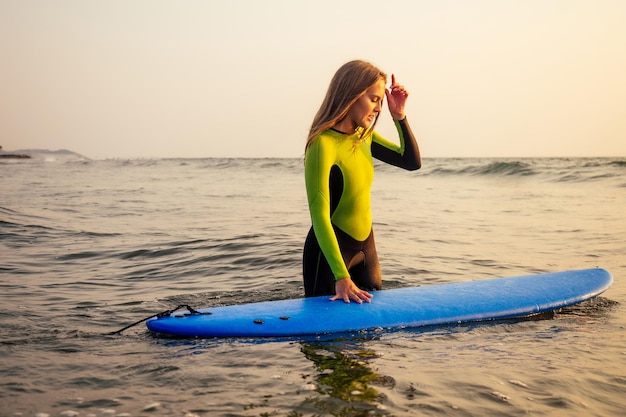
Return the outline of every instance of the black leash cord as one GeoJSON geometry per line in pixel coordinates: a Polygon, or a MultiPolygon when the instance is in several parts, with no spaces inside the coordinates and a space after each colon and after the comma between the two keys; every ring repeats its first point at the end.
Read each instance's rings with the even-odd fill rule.
{"type": "Polygon", "coordinates": [[[107,334],[108,335],[117,335],[128,329],[144,322],[154,317],[160,318],[165,317],[183,308],[187,309],[191,315],[202,314],[212,314],[209,312],[204,313],[198,311],[186,304],[182,304],[173,309],[167,310],[162,312],[155,315],[154,314],[129,325],[121,329],[107,334]]]}

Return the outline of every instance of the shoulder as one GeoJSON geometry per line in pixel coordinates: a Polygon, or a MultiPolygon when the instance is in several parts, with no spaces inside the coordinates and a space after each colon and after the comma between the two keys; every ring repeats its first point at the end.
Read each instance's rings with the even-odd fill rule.
{"type": "Polygon", "coordinates": [[[328,130],[321,133],[312,140],[306,151],[307,155],[314,152],[331,152],[336,149],[339,141],[342,135],[332,130],[328,130]]]}
{"type": "Polygon", "coordinates": [[[317,136],[316,140],[326,144],[334,144],[341,140],[345,139],[346,135],[337,131],[331,129],[327,129],[329,130],[324,131],[317,136]]]}
{"type": "Polygon", "coordinates": [[[341,153],[339,148],[342,141],[342,135],[337,132],[330,130],[328,130],[323,132],[314,139],[306,150],[305,157],[305,170],[313,170],[319,173],[328,171],[332,165],[336,164],[340,156],[341,153]]]}
{"type": "Polygon", "coordinates": [[[376,131],[371,131],[369,139],[373,142],[378,142],[385,141],[388,140],[376,131]]]}

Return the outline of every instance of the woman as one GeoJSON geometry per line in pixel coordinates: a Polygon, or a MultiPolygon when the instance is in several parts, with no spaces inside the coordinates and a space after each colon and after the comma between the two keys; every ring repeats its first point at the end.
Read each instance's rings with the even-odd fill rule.
{"type": "Polygon", "coordinates": [[[371,301],[373,295],[367,291],[381,289],[381,272],[374,241],[370,203],[370,194],[374,171],[372,157],[410,171],[421,168],[421,158],[417,143],[406,120],[404,111],[408,93],[392,76],[390,90],[386,89],[386,74],[371,64],[358,60],[345,63],[334,75],[325,98],[313,121],[306,144],[305,163],[305,180],[312,225],[305,243],[303,258],[303,269],[305,296],[333,295],[332,300],[341,299],[348,303],[352,300],[359,303],[371,301]],[[385,96],[392,117],[399,133],[400,146],[388,141],[373,130],[380,114],[385,96]]]}

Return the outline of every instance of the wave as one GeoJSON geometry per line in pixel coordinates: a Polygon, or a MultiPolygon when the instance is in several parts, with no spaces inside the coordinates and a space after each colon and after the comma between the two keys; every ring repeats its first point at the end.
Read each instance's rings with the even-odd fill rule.
{"type": "MultiPolygon", "coordinates": [[[[422,170],[416,175],[481,177],[500,178],[522,178],[534,177],[543,181],[561,183],[571,183],[613,181],[618,181],[624,178],[624,167],[626,167],[626,159],[604,158],[542,158],[498,159],[458,158],[454,159],[448,158],[425,159],[422,170]]],[[[617,186],[623,186],[623,182],[617,186]]]]}
{"type": "Polygon", "coordinates": [[[488,176],[492,175],[496,176],[500,176],[504,175],[509,176],[526,176],[538,174],[532,169],[530,164],[518,161],[513,161],[509,162],[505,161],[496,161],[483,164],[471,164],[466,166],[454,167],[450,166],[450,167],[443,166],[432,169],[431,173],[436,174],[441,174],[472,175],[478,176],[483,175],[488,176]]]}
{"type": "Polygon", "coordinates": [[[623,168],[626,168],[626,160],[615,160],[613,161],[612,161],[608,164],[610,165],[623,168]]]}
{"type": "MultiPolygon", "coordinates": [[[[537,178],[544,181],[555,182],[587,182],[610,181],[623,178],[626,165],[626,158],[604,157],[591,157],[587,158],[424,158],[422,168],[413,175],[420,176],[455,176],[501,178],[537,178]]],[[[303,176],[304,164],[302,158],[157,158],[151,159],[67,160],[67,166],[90,165],[103,170],[120,168],[127,169],[166,168],[189,178],[206,175],[207,171],[214,178],[232,178],[235,173],[243,179],[253,175],[274,176],[277,172],[281,174],[303,176]]],[[[382,172],[398,172],[396,168],[375,160],[376,169],[382,172]]],[[[624,186],[622,181],[618,186],[624,186]]]]}

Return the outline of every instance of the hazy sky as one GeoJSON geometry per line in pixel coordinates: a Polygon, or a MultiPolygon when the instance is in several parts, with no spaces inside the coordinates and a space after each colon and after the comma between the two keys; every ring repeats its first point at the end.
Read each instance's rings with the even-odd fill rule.
{"type": "MultiPolygon", "coordinates": [[[[405,1],[327,0],[177,0],[0,0],[0,144],[6,150],[34,148],[69,149],[92,158],[122,157],[301,157],[307,131],[335,70],[343,63],[356,58],[369,60],[397,78],[410,92],[407,114],[425,157],[515,156],[626,156],[626,0],[409,0],[405,1]]],[[[397,138],[387,110],[377,129],[390,138],[397,138]]]]}

